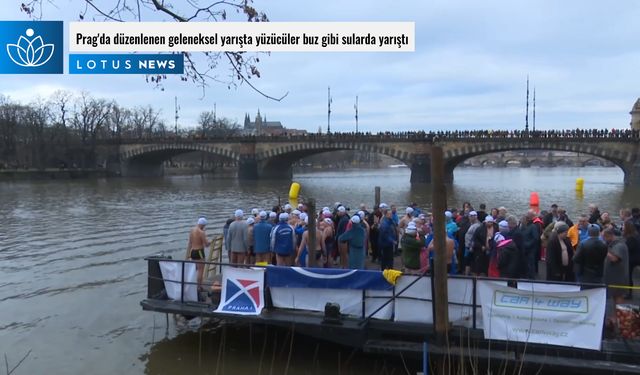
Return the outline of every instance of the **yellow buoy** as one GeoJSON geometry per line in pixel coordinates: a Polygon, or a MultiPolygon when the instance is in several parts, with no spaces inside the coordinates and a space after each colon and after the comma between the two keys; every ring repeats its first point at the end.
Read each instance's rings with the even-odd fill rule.
{"type": "Polygon", "coordinates": [[[576,184],[575,188],[577,192],[578,191],[582,192],[584,187],[584,179],[580,177],[576,179],[576,184]]]}
{"type": "Polygon", "coordinates": [[[301,187],[299,183],[295,182],[294,181],[291,185],[289,193],[289,203],[294,207],[296,207],[298,203],[298,197],[300,190],[301,187]]]}

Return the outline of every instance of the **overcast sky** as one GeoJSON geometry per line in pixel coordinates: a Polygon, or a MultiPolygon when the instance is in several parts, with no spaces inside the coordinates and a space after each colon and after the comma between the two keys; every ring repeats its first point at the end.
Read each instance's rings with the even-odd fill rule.
{"type": "MultiPolygon", "coordinates": [[[[126,106],[151,104],[161,109],[168,124],[173,124],[174,96],[179,96],[181,126],[194,126],[201,111],[212,109],[215,101],[219,115],[242,122],[246,111],[253,117],[258,109],[271,121],[279,120],[287,127],[316,131],[320,125],[325,132],[327,123],[327,86],[331,86],[333,99],[331,125],[334,131],[351,131],[355,129],[354,108],[355,96],[359,96],[359,122],[361,131],[465,129],[511,129],[524,128],[526,75],[530,75],[531,89],[536,88],[536,124],[538,129],[583,128],[625,128],[629,126],[629,111],[640,94],[640,47],[640,4],[637,0],[597,1],[558,0],[521,1],[447,1],[419,0],[387,2],[375,1],[259,1],[253,5],[267,13],[271,21],[413,21],[416,25],[416,51],[412,53],[274,53],[262,56],[259,66],[262,77],[253,83],[273,97],[289,93],[281,103],[266,99],[245,85],[229,90],[226,85],[212,84],[204,93],[192,84],[171,77],[162,92],[146,82],[144,76],[53,76],[0,75],[0,93],[26,103],[33,99],[34,94],[48,95],[57,89],[90,91],[94,96],[112,98],[126,106]]],[[[52,0],[45,3],[43,19],[76,21],[85,1],[52,0]]],[[[27,16],[19,11],[20,0],[3,0],[3,19],[28,20],[27,16]]],[[[149,16],[142,20],[158,20],[149,16]]]]}

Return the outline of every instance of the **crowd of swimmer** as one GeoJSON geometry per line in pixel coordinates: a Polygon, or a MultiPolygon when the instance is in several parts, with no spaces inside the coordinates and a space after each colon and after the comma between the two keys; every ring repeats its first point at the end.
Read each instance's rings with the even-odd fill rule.
{"type": "MultiPolygon", "coordinates": [[[[578,216],[575,225],[566,212],[555,204],[547,211],[529,210],[520,220],[504,207],[494,208],[487,212],[485,204],[480,204],[477,211],[466,201],[462,208],[446,211],[446,247],[449,273],[518,279],[539,279],[538,265],[540,260],[546,261],[546,280],[627,286],[632,284],[631,272],[640,262],[640,208],[619,210],[619,220],[614,220],[608,212],[601,213],[595,205],[589,205],[589,212],[578,216]]],[[[433,258],[432,214],[421,211],[414,202],[399,213],[395,206],[382,203],[370,212],[363,203],[357,213],[351,214],[351,209],[337,202],[331,208],[325,207],[317,214],[315,266],[320,267],[335,267],[355,269],[364,269],[367,256],[382,269],[401,268],[404,273],[417,274],[429,272],[433,258]],[[394,256],[400,255],[401,265],[394,264],[394,256]]],[[[233,218],[228,220],[224,228],[224,240],[232,264],[253,264],[258,261],[283,266],[308,266],[308,230],[309,215],[306,205],[300,204],[295,208],[287,203],[283,208],[276,206],[269,212],[253,209],[246,219],[243,210],[236,210],[233,218]]],[[[198,260],[205,258],[200,248],[194,249],[191,239],[191,259],[198,260]]],[[[613,297],[624,298],[625,288],[612,289],[613,297]]],[[[203,232],[206,220],[201,217],[196,228],[203,232]]]]}

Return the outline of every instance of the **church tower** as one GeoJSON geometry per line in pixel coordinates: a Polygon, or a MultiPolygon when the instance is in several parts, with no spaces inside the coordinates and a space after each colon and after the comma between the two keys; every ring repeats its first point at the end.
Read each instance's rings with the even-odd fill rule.
{"type": "Polygon", "coordinates": [[[630,113],[631,115],[631,128],[635,130],[640,130],[640,98],[638,98],[633,107],[630,113]]]}
{"type": "Polygon", "coordinates": [[[245,113],[244,124],[244,129],[246,130],[250,128],[250,118],[248,113],[245,113]]]}
{"type": "Polygon", "coordinates": [[[255,121],[256,134],[261,134],[262,122],[262,120],[259,109],[258,110],[255,121]]]}

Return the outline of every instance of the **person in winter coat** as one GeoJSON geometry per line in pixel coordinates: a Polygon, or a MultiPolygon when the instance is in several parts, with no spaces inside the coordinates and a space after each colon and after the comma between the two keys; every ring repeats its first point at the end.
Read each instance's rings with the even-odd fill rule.
{"type": "Polygon", "coordinates": [[[607,255],[607,245],[599,238],[600,234],[600,229],[598,225],[589,223],[587,228],[589,237],[585,240],[579,243],[575,254],[573,260],[575,267],[578,281],[582,283],[597,283],[603,283],[604,262],[607,255]]]}
{"type": "Polygon", "coordinates": [[[534,211],[530,210],[523,219],[521,230],[522,230],[523,242],[523,246],[522,250],[527,262],[527,278],[531,279],[535,279],[537,274],[537,262],[539,258],[540,248],[540,241],[541,231],[539,226],[535,221],[537,218],[534,211]]]}
{"type": "Polygon", "coordinates": [[[348,253],[346,259],[346,263],[349,269],[364,269],[365,265],[366,249],[365,251],[366,238],[367,234],[364,226],[360,225],[361,219],[359,215],[354,215],[350,220],[352,224],[351,228],[338,237],[338,243],[348,242],[348,253]]]}
{"type": "Polygon", "coordinates": [[[547,276],[547,280],[552,281],[575,281],[573,270],[573,256],[574,252],[570,240],[567,236],[569,227],[566,223],[559,221],[556,222],[554,231],[550,236],[548,243],[546,254],[547,276]]]}
{"type": "Polygon", "coordinates": [[[589,223],[592,224],[597,224],[601,216],[600,212],[598,208],[595,204],[589,204],[589,223]]]}
{"type": "MultiPolygon", "coordinates": [[[[628,285],[628,263],[629,257],[627,245],[623,239],[617,237],[614,228],[606,228],[603,232],[602,236],[608,247],[608,251],[604,266],[604,282],[608,285],[628,285]]],[[[627,291],[621,288],[609,287],[607,294],[613,298],[615,304],[619,304],[624,302],[624,296],[627,291]]]]}
{"type": "Polygon", "coordinates": [[[483,226],[478,227],[474,234],[472,244],[473,242],[473,262],[472,271],[474,275],[485,276],[488,274],[489,260],[489,256],[493,239],[495,235],[498,231],[498,227],[495,222],[494,218],[490,215],[485,218],[483,226]]]}
{"type": "Polygon", "coordinates": [[[633,224],[631,220],[627,220],[624,224],[623,229],[622,236],[624,239],[628,249],[629,263],[629,286],[633,287],[633,281],[632,274],[635,267],[640,265],[640,237],[635,226],[633,224]]]}
{"type": "Polygon", "coordinates": [[[473,238],[476,230],[483,225],[478,218],[478,213],[475,211],[471,211],[469,214],[469,222],[470,224],[464,236],[464,242],[461,243],[464,244],[463,264],[464,266],[464,275],[470,275],[473,264],[473,238]]]}
{"type": "Polygon", "coordinates": [[[395,225],[392,219],[392,213],[390,210],[386,210],[383,218],[380,224],[379,229],[378,245],[380,250],[380,264],[382,270],[393,268],[393,255],[394,247],[397,243],[395,225]]]}
{"type": "Polygon", "coordinates": [[[515,242],[511,239],[506,239],[497,243],[498,259],[498,268],[500,273],[500,277],[504,278],[517,279],[523,277],[525,273],[524,270],[525,264],[523,256],[521,252],[517,247],[515,242]]]}
{"type": "Polygon", "coordinates": [[[425,238],[418,233],[417,227],[414,222],[410,222],[405,229],[405,232],[401,239],[403,251],[402,252],[402,258],[404,269],[404,273],[411,274],[420,274],[420,253],[425,244],[425,238]]]}

